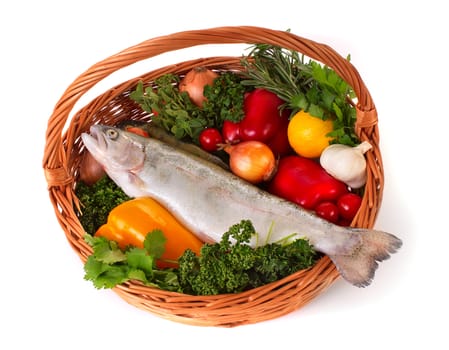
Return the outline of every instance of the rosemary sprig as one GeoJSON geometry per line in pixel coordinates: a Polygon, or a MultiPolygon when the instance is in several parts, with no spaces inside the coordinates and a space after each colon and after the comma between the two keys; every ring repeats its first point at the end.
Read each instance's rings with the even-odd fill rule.
{"type": "Polygon", "coordinates": [[[267,89],[275,93],[282,99],[288,103],[293,100],[295,95],[300,94],[308,90],[312,81],[311,77],[310,66],[304,64],[304,56],[300,56],[297,52],[284,50],[282,48],[264,44],[259,44],[254,46],[253,50],[244,58],[242,63],[246,69],[246,79],[242,81],[243,85],[267,89]]]}

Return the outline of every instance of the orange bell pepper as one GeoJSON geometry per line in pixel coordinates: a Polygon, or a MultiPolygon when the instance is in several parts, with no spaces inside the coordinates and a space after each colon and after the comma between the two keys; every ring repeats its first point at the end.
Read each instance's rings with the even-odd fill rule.
{"type": "Polygon", "coordinates": [[[101,226],[95,234],[117,242],[121,248],[131,245],[136,247],[143,248],[146,235],[153,230],[158,229],[162,231],[166,239],[165,248],[165,252],[157,262],[158,267],[177,267],[177,265],[163,260],[177,260],[184,252],[188,248],[198,255],[203,244],[193,233],[188,230],[164,207],[155,200],[147,197],[133,199],[122,203],[111,210],[108,217],[107,223],[101,226]]]}

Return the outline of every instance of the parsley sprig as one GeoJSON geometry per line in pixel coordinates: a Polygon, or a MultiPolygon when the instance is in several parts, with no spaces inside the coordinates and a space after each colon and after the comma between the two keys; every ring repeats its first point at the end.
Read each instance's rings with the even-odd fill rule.
{"type": "Polygon", "coordinates": [[[221,128],[224,120],[239,121],[244,117],[243,103],[245,87],[240,84],[241,77],[235,73],[223,72],[215,80],[213,86],[205,86],[204,93],[206,100],[201,108],[192,103],[187,93],[179,91],[178,86],[181,78],[177,75],[169,73],[162,76],[155,80],[153,85],[144,87],[143,82],[139,82],[134,91],[130,93],[130,98],[138,103],[144,111],[153,114],[152,122],[170,132],[179,139],[188,138],[195,143],[198,143],[198,136],[203,129],[209,127],[221,128]]]}
{"type": "Polygon", "coordinates": [[[84,266],[85,274],[84,278],[93,283],[96,288],[112,288],[119,284],[132,280],[138,280],[146,285],[160,288],[171,291],[180,291],[177,275],[172,269],[158,269],[156,265],[156,260],[160,258],[164,252],[166,240],[161,230],[154,230],[146,236],[144,243],[144,248],[128,247],[124,250],[120,249],[116,242],[103,237],[93,237],[87,234],[84,236],[85,241],[93,248],[93,253],[88,258],[84,266]]]}

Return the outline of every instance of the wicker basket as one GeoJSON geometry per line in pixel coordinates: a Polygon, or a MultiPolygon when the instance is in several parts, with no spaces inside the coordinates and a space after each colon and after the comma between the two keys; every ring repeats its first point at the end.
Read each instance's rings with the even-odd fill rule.
{"type": "MultiPolygon", "coordinates": [[[[221,70],[240,69],[240,57],[221,57],[201,58],[164,67],[126,81],[106,91],[76,113],[68,120],[76,101],[97,83],[115,71],[142,60],[167,52],[204,44],[244,44],[267,43],[294,50],[331,67],[352,86],[357,96],[357,113],[356,132],[360,139],[370,141],[374,150],[367,153],[368,174],[366,188],[361,207],[353,222],[353,226],[371,228],[374,223],[381,200],[383,185],[383,171],[379,143],[376,109],[368,91],[354,66],[328,46],[300,37],[288,32],[256,27],[223,27],[181,32],[148,40],[120,52],[94,65],[76,79],[67,89],[57,103],[48,123],[43,164],[50,198],[58,220],[72,248],[84,262],[91,253],[91,249],[83,240],[84,231],[75,213],[79,204],[74,192],[81,157],[85,149],[81,145],[80,134],[88,130],[93,123],[113,124],[126,119],[146,120],[150,117],[127,97],[140,80],[151,81],[165,73],[177,73],[182,74],[199,65],[221,70]]],[[[339,275],[335,267],[327,257],[323,257],[312,268],[298,272],[276,282],[238,294],[210,296],[192,296],[146,287],[136,282],[131,282],[115,287],[114,291],[130,304],[170,320],[193,325],[231,327],[275,318],[298,309],[329,287],[339,275]]]]}

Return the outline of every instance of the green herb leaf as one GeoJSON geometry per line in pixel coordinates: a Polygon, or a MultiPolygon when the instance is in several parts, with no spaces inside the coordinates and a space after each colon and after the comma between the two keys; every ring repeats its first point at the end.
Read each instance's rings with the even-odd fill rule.
{"type": "Polygon", "coordinates": [[[145,249],[138,248],[132,247],[126,253],[127,260],[127,264],[133,269],[139,269],[143,271],[147,274],[152,274],[155,257],[151,255],[149,255],[145,249]]]}
{"type": "Polygon", "coordinates": [[[104,266],[107,265],[96,259],[94,255],[92,255],[87,258],[84,268],[85,272],[85,279],[88,280],[95,281],[99,275],[100,276],[105,270],[104,266]]]}
{"type": "Polygon", "coordinates": [[[153,284],[158,287],[165,290],[172,291],[177,291],[177,292],[181,291],[181,288],[179,283],[178,276],[177,272],[170,270],[165,269],[167,270],[154,270],[153,279],[153,284]]]}
{"type": "Polygon", "coordinates": [[[308,110],[309,106],[309,103],[304,93],[299,93],[297,94],[292,96],[290,102],[291,107],[295,110],[308,110]]]}
{"type": "Polygon", "coordinates": [[[339,104],[333,103],[332,106],[332,110],[334,111],[335,115],[336,116],[338,121],[340,122],[337,126],[344,121],[344,117],[342,109],[337,105],[339,104]]]}
{"type": "MultiPolygon", "coordinates": [[[[111,288],[130,280],[136,280],[140,281],[146,285],[180,292],[181,290],[176,274],[170,269],[159,270],[155,265],[156,257],[148,252],[146,248],[129,247],[124,251],[119,249],[117,243],[102,237],[92,237],[86,234],[85,240],[93,249],[93,254],[88,257],[84,266],[85,276],[85,280],[91,281],[96,288],[111,288]],[[110,258],[112,257],[121,257],[119,258],[110,258]]],[[[163,249],[159,245],[165,239],[160,231],[155,233],[153,237],[146,242],[154,241],[157,248],[151,248],[150,251],[155,251],[158,256],[163,249]]]]}
{"type": "Polygon", "coordinates": [[[313,103],[309,105],[308,111],[311,115],[322,119],[326,119],[325,116],[325,112],[323,108],[316,104],[313,104],[313,103]]]}
{"type": "Polygon", "coordinates": [[[167,240],[161,230],[156,229],[156,230],[151,231],[146,237],[144,241],[144,246],[147,252],[156,259],[158,259],[161,257],[165,250],[165,245],[167,240]]]}
{"type": "Polygon", "coordinates": [[[86,232],[93,236],[101,225],[105,224],[111,210],[118,205],[131,198],[125,194],[122,189],[113,182],[108,176],[104,176],[94,184],[90,186],[87,185],[82,182],[78,182],[75,191],[75,193],[81,204],[81,212],[76,213],[82,226],[86,232]]]}
{"type": "Polygon", "coordinates": [[[84,279],[87,280],[92,281],[95,287],[99,289],[104,288],[111,288],[128,280],[128,267],[125,265],[112,265],[104,263],[98,260],[92,255],[87,258],[87,260],[84,267],[85,273],[84,279]]]}
{"type": "Polygon", "coordinates": [[[84,239],[85,239],[88,244],[94,249],[94,255],[97,260],[106,264],[112,264],[118,262],[125,261],[126,257],[124,253],[120,250],[117,243],[109,240],[103,237],[93,237],[89,235],[85,235],[84,239]]]}

